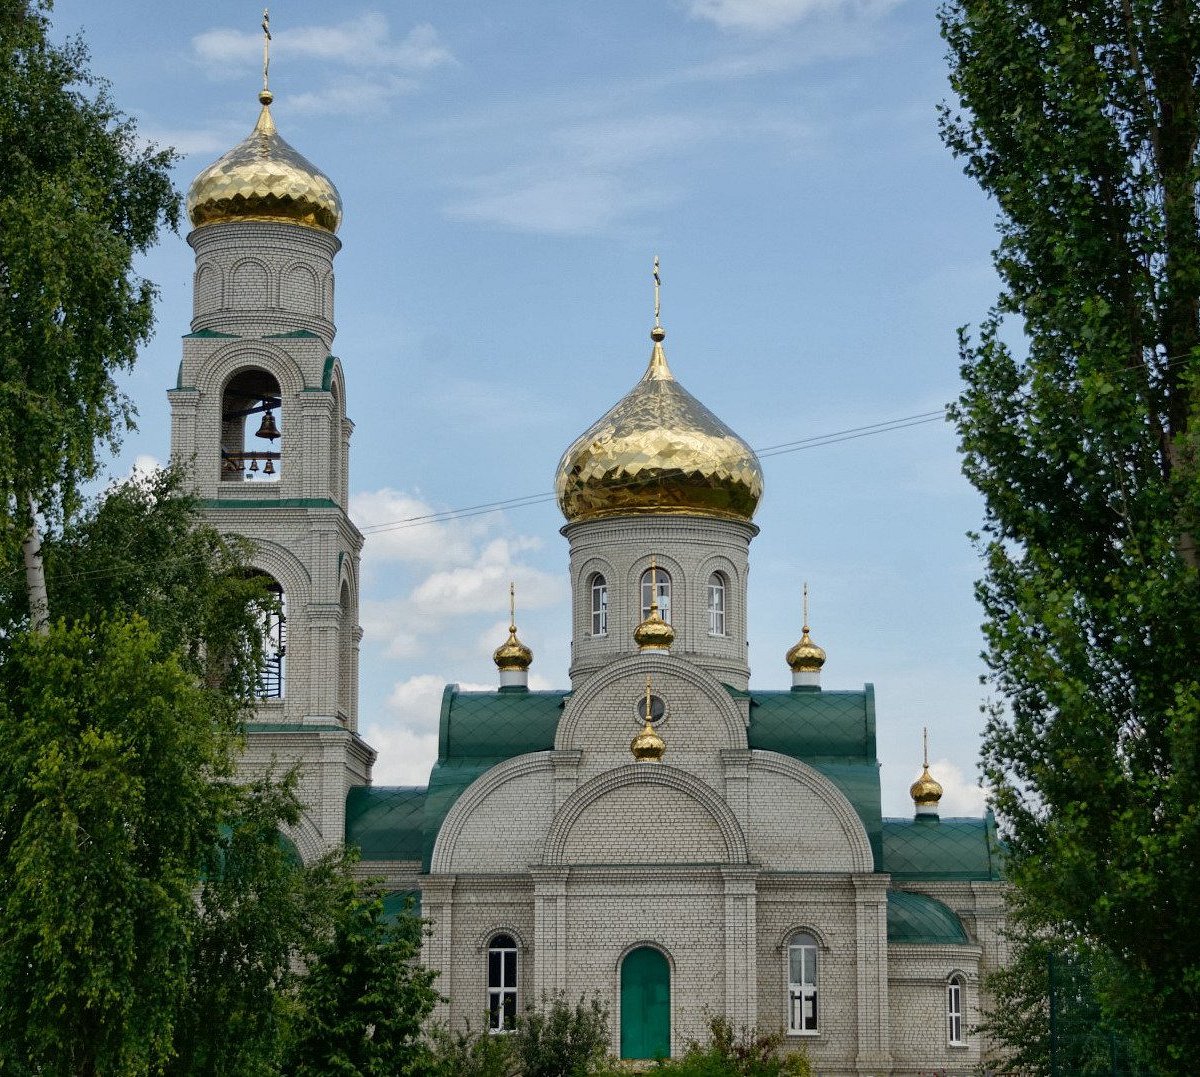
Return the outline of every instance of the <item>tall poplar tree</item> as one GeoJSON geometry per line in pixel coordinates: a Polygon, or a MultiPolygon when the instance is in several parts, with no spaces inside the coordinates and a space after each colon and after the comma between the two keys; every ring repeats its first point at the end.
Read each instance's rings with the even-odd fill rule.
{"type": "Polygon", "coordinates": [[[138,140],[133,123],[116,109],[103,82],[88,70],[86,49],[79,40],[56,46],[48,40],[50,0],[0,0],[0,509],[0,544],[25,541],[32,621],[42,629],[48,616],[38,554],[36,515],[56,519],[73,504],[80,484],[97,475],[100,449],[115,444],[131,419],[132,407],[115,385],[114,373],[130,367],[152,328],[153,286],[133,273],[133,259],[154,243],[162,224],[176,224],[179,205],[169,179],[170,152],[147,148],[138,140]]]}
{"type": "Polygon", "coordinates": [[[998,207],[1000,297],[975,334],[960,338],[964,390],[954,410],[967,477],[984,495],[982,606],[990,680],[996,696],[984,738],[983,768],[1002,822],[1018,914],[1035,938],[1059,938],[1095,953],[1100,1008],[1147,1064],[1165,1073],[1191,1073],[1200,1054],[1200,939],[1192,903],[1200,868],[1200,235],[1196,208],[1200,175],[1200,6],[1193,0],[949,0],[939,11],[957,103],[943,110],[942,138],[998,207]]]}

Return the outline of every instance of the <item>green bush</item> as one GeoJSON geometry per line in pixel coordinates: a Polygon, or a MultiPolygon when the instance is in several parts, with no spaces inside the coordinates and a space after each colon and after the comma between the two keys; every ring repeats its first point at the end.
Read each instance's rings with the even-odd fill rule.
{"type": "Polygon", "coordinates": [[[660,1062],[654,1072],[680,1077],[811,1077],[812,1069],[806,1052],[784,1052],[786,1038],[782,1032],[762,1033],[744,1027],[736,1032],[727,1018],[718,1016],[710,1019],[710,1041],[706,1044],[691,1042],[680,1059],[660,1062]]]}

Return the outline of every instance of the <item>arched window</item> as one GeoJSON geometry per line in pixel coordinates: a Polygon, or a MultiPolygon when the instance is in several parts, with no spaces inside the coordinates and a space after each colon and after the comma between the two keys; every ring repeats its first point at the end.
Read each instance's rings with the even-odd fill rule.
{"type": "Polygon", "coordinates": [[[963,994],[964,982],[962,976],[953,974],[947,982],[946,993],[946,1007],[948,1027],[948,1040],[950,1045],[961,1045],[966,1044],[963,1036],[963,994]]]}
{"type": "Polygon", "coordinates": [[[608,629],[608,590],[606,578],[601,574],[597,573],[591,577],[591,635],[596,636],[606,636],[608,629]]]}
{"type": "Polygon", "coordinates": [[[354,703],[354,682],[355,628],[353,613],[353,607],[349,585],[344,579],[340,591],[340,596],[338,708],[343,721],[350,723],[353,717],[354,703]]]}
{"type": "Polygon", "coordinates": [[[496,934],[489,943],[487,953],[488,997],[489,1031],[495,1033],[506,1032],[514,1029],[517,1009],[517,949],[515,939],[510,934],[496,934]]]}
{"type": "Polygon", "coordinates": [[[810,1035],[818,1031],[818,949],[815,938],[807,934],[796,934],[790,939],[788,947],[788,1033],[810,1035]]]}
{"type": "Polygon", "coordinates": [[[709,625],[709,634],[713,636],[726,636],[726,586],[724,576],[720,573],[713,573],[709,579],[707,589],[707,601],[709,625]]]}
{"type": "Polygon", "coordinates": [[[266,370],[251,368],[238,371],[226,384],[222,398],[221,455],[221,480],[226,481],[278,481],[281,467],[281,396],[279,382],[266,370]]]}
{"type": "Polygon", "coordinates": [[[657,603],[659,616],[667,623],[671,623],[671,580],[669,574],[660,567],[653,570],[647,569],[641,576],[641,617],[644,621],[650,614],[652,592],[655,582],[657,586],[657,603]]]}
{"type": "Polygon", "coordinates": [[[259,697],[266,699],[281,699],[284,694],[286,647],[286,601],[282,586],[271,577],[264,577],[266,584],[267,599],[262,608],[262,626],[264,646],[264,659],[259,678],[259,697]]]}

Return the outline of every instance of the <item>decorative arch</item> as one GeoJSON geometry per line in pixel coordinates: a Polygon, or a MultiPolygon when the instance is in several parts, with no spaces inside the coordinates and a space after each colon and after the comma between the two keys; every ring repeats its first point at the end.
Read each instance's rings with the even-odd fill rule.
{"type": "Polygon", "coordinates": [[[307,263],[295,262],[287,267],[282,274],[281,301],[288,309],[302,313],[322,315],[322,297],[317,275],[307,263]]]}
{"type": "Polygon", "coordinates": [[[624,676],[643,686],[646,672],[652,673],[656,684],[660,676],[675,678],[700,691],[720,716],[731,748],[747,748],[746,724],[727,689],[708,672],[668,653],[642,652],[625,656],[605,666],[603,670],[592,676],[568,698],[555,738],[555,749],[568,750],[578,747],[578,729],[600,694],[608,690],[614,682],[624,676]]]}
{"type": "Polygon", "coordinates": [[[330,271],[325,274],[322,284],[323,302],[323,316],[332,321],[334,310],[334,305],[335,283],[333,273],[330,271]]]}
{"type": "Polygon", "coordinates": [[[780,952],[785,951],[791,941],[796,935],[806,934],[813,937],[820,949],[827,952],[833,949],[825,933],[807,921],[795,923],[788,927],[777,939],[776,950],[780,952]]]}
{"type": "Polygon", "coordinates": [[[506,934],[512,937],[515,941],[519,950],[523,953],[529,953],[530,947],[523,933],[519,931],[508,922],[494,923],[488,928],[476,935],[475,950],[478,954],[484,952],[492,939],[501,934],[506,934]]]}
{"type": "Polygon", "coordinates": [[[491,768],[474,781],[459,797],[443,821],[436,839],[430,865],[430,874],[442,874],[452,872],[457,843],[466,824],[490,795],[501,786],[514,779],[541,772],[553,773],[552,752],[538,752],[515,757],[491,768]]]}
{"type": "Polygon", "coordinates": [[[240,260],[233,265],[230,272],[229,307],[240,310],[253,310],[271,306],[270,295],[270,272],[268,267],[262,260],[247,257],[240,260]]]}
{"type": "Polygon", "coordinates": [[[292,607],[294,616],[299,607],[308,605],[311,598],[311,578],[305,565],[290,549],[269,540],[257,539],[249,560],[250,566],[269,575],[279,582],[287,595],[292,596],[295,601],[292,607]]]}
{"type": "Polygon", "coordinates": [[[658,569],[663,571],[670,577],[671,622],[676,628],[677,632],[682,633],[690,605],[688,593],[690,585],[690,573],[686,572],[681,562],[670,555],[652,552],[635,559],[630,566],[626,582],[626,592],[632,599],[628,610],[634,614],[634,621],[627,626],[630,631],[642,620],[642,577],[649,570],[652,560],[658,569]]]}
{"type": "Polygon", "coordinates": [[[854,872],[874,872],[874,856],[864,825],[842,791],[829,779],[807,764],[779,753],[754,749],[750,766],[752,776],[755,770],[783,775],[804,786],[828,806],[841,826],[852,857],[854,872]]]}
{"type": "Polygon", "coordinates": [[[295,847],[305,865],[311,864],[321,856],[324,848],[320,832],[307,813],[302,812],[296,824],[280,824],[280,831],[295,847]]]}
{"type": "Polygon", "coordinates": [[[194,275],[193,288],[193,317],[217,310],[222,306],[224,284],[223,275],[219,264],[214,261],[205,261],[198,265],[194,275]]]}
{"type": "Polygon", "coordinates": [[[599,638],[595,630],[595,605],[593,593],[593,582],[598,575],[604,578],[607,588],[607,599],[605,612],[606,632],[598,635],[612,635],[614,626],[614,613],[618,607],[613,600],[618,597],[615,593],[616,572],[610,562],[603,558],[592,555],[576,571],[574,593],[578,598],[578,607],[581,611],[585,636],[591,638],[599,638]]]}
{"type": "Polygon", "coordinates": [[[655,785],[673,789],[687,795],[706,811],[718,826],[725,844],[725,863],[746,863],[748,859],[747,843],[741,827],[729,806],[708,784],[688,772],[660,764],[654,765],[631,763],[600,774],[577,789],[557,812],[546,839],[542,862],[548,865],[561,865],[565,863],[565,848],[571,831],[586,809],[601,798],[617,789],[635,785],[655,785]]]}

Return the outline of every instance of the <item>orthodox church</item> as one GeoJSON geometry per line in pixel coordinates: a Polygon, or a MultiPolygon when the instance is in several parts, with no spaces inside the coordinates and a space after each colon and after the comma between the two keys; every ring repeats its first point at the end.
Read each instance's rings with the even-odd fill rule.
{"type": "Polygon", "coordinates": [[[977,1029],[985,973],[1005,961],[1003,888],[993,819],[940,817],[941,788],[926,767],[912,787],[913,816],[882,818],[874,689],[827,690],[820,681],[825,656],[807,626],[785,657],[793,672],[790,692],[753,688],[747,657],[747,575],[764,475],[752,449],[674,378],[656,313],[643,377],[563,453],[555,481],[569,556],[572,650],[569,684],[553,692],[527,688],[532,655],[513,625],[495,653],[496,691],[444,690],[437,759],[424,788],[382,788],[370,782],[375,753],[358,735],[359,561],[364,538],[346,513],[351,422],[346,415],[348,371],[334,354],[334,260],[343,208],[333,183],[276,132],[265,77],[259,117],[250,135],[194,179],[186,200],[195,255],[194,312],[171,400],[173,458],[187,466],[213,525],[254,540],[254,562],[281,601],[268,626],[270,660],[246,742],[244,772],[300,764],[305,815],[287,837],[306,860],[343,841],[361,850],[363,874],[385,879],[393,909],[415,899],[430,928],[423,959],[439,973],[443,1018],[504,1030],[544,993],[601,997],[612,1016],[612,1053],[631,1060],[673,1055],[705,1035],[709,1016],[784,1034],[823,1077],[974,1073],[984,1047],[977,1029]]]}

